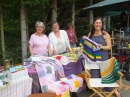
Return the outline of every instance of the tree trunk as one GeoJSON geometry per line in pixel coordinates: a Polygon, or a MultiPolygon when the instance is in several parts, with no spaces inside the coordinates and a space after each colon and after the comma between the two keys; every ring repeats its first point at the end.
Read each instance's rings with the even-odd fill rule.
{"type": "Polygon", "coordinates": [[[73,0],[72,3],[72,22],[74,29],[75,27],[75,0],[73,0]]]}
{"type": "Polygon", "coordinates": [[[46,23],[48,14],[44,9],[43,12],[43,22],[46,28],[46,23]]]}
{"type": "MultiPolygon", "coordinates": [[[[27,42],[29,40],[29,36],[28,29],[28,23],[27,10],[25,6],[25,16],[26,26],[26,30],[27,42]]],[[[28,45],[27,44],[27,46],[28,46],[28,45]]]]}
{"type": "Polygon", "coordinates": [[[21,35],[22,49],[22,61],[25,61],[23,60],[27,58],[27,34],[26,30],[27,32],[26,23],[26,17],[25,13],[26,15],[25,11],[24,4],[23,5],[24,0],[21,0],[21,7],[20,16],[21,22],[20,20],[21,24],[21,35]]]}
{"type": "Polygon", "coordinates": [[[127,27],[129,27],[129,18],[130,10],[129,8],[128,13],[127,23],[127,27]]]}
{"type": "MultiPolygon", "coordinates": [[[[89,10],[89,17],[90,21],[89,21],[91,25],[93,22],[93,11],[91,10],[89,10]]],[[[93,0],[90,0],[90,5],[92,5],[93,4],[93,0]]]]}
{"type": "Polygon", "coordinates": [[[4,38],[4,34],[3,21],[3,15],[2,6],[2,2],[0,2],[0,25],[1,29],[0,27],[1,31],[1,38],[2,50],[3,58],[4,60],[6,56],[5,55],[5,45],[4,38]]]}
{"type": "Polygon", "coordinates": [[[108,16],[107,19],[107,30],[110,30],[110,16],[108,16]]]}
{"type": "Polygon", "coordinates": [[[52,21],[51,19],[52,22],[57,20],[57,0],[55,0],[53,1],[52,12],[52,21]]]}

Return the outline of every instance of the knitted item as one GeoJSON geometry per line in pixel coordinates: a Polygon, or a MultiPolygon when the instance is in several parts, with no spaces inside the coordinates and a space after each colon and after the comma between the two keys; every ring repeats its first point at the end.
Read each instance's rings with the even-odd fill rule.
{"type": "Polygon", "coordinates": [[[65,78],[61,78],[61,81],[69,85],[70,91],[73,92],[78,92],[78,93],[82,91],[83,81],[83,79],[82,78],[77,76],[73,74],[70,75],[65,78]]]}
{"type": "Polygon", "coordinates": [[[120,70],[120,65],[116,59],[116,58],[113,57],[108,60],[102,62],[100,66],[100,70],[102,81],[102,83],[106,84],[110,83],[113,83],[117,81],[118,80],[119,80],[118,70],[119,72],[120,70]]]}
{"type": "Polygon", "coordinates": [[[83,37],[80,41],[80,46],[84,45],[83,46],[83,57],[84,57],[89,61],[87,62],[91,62],[95,60],[97,61],[95,62],[100,62],[101,60],[101,53],[100,48],[99,48],[97,43],[86,37],[83,39],[83,37]]]}

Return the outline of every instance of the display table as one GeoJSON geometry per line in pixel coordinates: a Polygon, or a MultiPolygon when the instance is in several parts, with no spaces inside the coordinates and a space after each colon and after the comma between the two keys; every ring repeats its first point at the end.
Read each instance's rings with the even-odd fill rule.
{"type": "Polygon", "coordinates": [[[0,89],[0,97],[26,97],[31,94],[32,82],[32,78],[27,78],[25,79],[24,79],[14,83],[12,83],[1,88],[0,89]]]}
{"type": "MultiPolygon", "coordinates": [[[[80,73],[84,70],[84,68],[82,64],[83,57],[81,56],[80,56],[77,61],[78,62],[71,62],[66,65],[63,65],[65,76],[69,76],[71,74],[75,74],[76,75],[80,73]]],[[[30,68],[28,68],[28,72],[30,77],[33,79],[32,86],[32,93],[40,93],[41,91],[38,77],[36,69],[30,68]]]]}
{"type": "Polygon", "coordinates": [[[28,72],[30,77],[33,79],[32,84],[32,93],[41,93],[41,89],[39,81],[38,76],[36,69],[28,68],[28,72]]]}
{"type": "Polygon", "coordinates": [[[83,59],[85,59],[81,56],[80,56],[77,61],[78,62],[71,62],[66,65],[63,65],[65,76],[69,76],[71,74],[75,74],[76,75],[82,72],[84,69],[82,62],[83,59]]]}

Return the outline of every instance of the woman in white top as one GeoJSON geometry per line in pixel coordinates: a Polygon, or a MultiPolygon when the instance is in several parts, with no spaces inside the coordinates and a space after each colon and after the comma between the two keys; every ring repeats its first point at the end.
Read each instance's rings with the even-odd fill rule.
{"type": "Polygon", "coordinates": [[[52,54],[56,55],[59,54],[70,51],[70,45],[69,40],[67,34],[65,30],[59,30],[59,23],[55,21],[55,22],[52,23],[52,26],[53,30],[49,35],[50,45],[51,51],[52,49],[52,54]]]}

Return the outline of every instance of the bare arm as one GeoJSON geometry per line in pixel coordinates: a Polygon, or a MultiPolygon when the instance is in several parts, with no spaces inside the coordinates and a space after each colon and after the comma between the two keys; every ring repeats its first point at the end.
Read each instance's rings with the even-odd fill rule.
{"type": "Polygon", "coordinates": [[[30,55],[33,55],[33,50],[32,47],[33,49],[32,45],[29,44],[29,49],[30,55]]]}
{"type": "Polygon", "coordinates": [[[90,31],[88,34],[88,39],[90,37],[91,33],[90,31]]]}
{"type": "Polygon", "coordinates": [[[110,50],[111,48],[111,39],[110,35],[106,32],[105,31],[106,35],[105,33],[104,37],[106,45],[107,46],[101,46],[103,45],[99,44],[99,47],[104,50],[110,50]]]}
{"type": "Polygon", "coordinates": [[[50,58],[51,54],[50,45],[49,44],[47,48],[48,50],[48,55],[50,58]]]}
{"type": "Polygon", "coordinates": [[[54,48],[53,51],[54,55],[58,55],[58,54],[54,48]]]}

